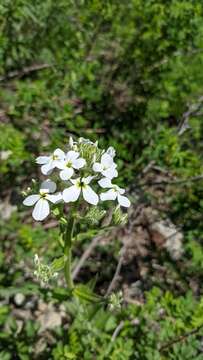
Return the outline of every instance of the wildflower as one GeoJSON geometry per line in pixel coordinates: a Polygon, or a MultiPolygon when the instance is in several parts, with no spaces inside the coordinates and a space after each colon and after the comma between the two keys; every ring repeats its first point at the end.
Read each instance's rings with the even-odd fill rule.
{"type": "Polygon", "coordinates": [[[115,149],[111,146],[107,149],[106,153],[109,154],[113,159],[115,157],[116,153],[115,149]]]}
{"type": "Polygon", "coordinates": [[[49,215],[50,211],[49,201],[53,203],[58,203],[62,198],[62,197],[61,193],[51,194],[49,194],[55,192],[56,188],[56,184],[52,181],[48,179],[42,183],[38,194],[29,195],[23,202],[23,204],[27,206],[31,206],[35,205],[32,214],[33,218],[38,221],[42,221],[43,220],[49,215]]]}
{"type": "Polygon", "coordinates": [[[84,200],[93,205],[97,205],[99,198],[98,196],[92,189],[88,184],[90,183],[93,177],[89,176],[87,177],[80,178],[74,179],[70,179],[73,185],[63,191],[63,200],[66,202],[73,202],[77,201],[81,193],[81,191],[84,199],[84,200]]]}
{"type": "Polygon", "coordinates": [[[104,153],[101,157],[101,162],[95,162],[93,166],[93,170],[96,172],[100,172],[101,174],[107,178],[112,179],[118,176],[118,173],[116,169],[117,165],[114,163],[113,158],[110,154],[106,153],[104,153]]]}
{"type": "Polygon", "coordinates": [[[111,180],[107,178],[103,178],[98,182],[101,187],[104,188],[109,188],[109,190],[100,194],[100,198],[102,201],[111,200],[115,200],[117,199],[120,206],[128,207],[130,206],[130,202],[128,198],[122,195],[125,193],[125,189],[123,189],[116,185],[111,183],[111,180]]]}
{"type": "Polygon", "coordinates": [[[58,167],[61,162],[61,161],[65,160],[65,154],[61,149],[57,149],[49,156],[39,156],[36,160],[37,164],[38,164],[42,165],[41,170],[44,175],[50,175],[54,168],[58,167]]]}
{"type": "Polygon", "coordinates": [[[71,178],[74,173],[74,169],[79,169],[83,167],[86,163],[85,159],[79,157],[79,152],[74,151],[70,150],[65,156],[65,159],[58,164],[58,168],[62,170],[61,172],[60,170],[60,178],[63,180],[67,180],[71,178]]]}

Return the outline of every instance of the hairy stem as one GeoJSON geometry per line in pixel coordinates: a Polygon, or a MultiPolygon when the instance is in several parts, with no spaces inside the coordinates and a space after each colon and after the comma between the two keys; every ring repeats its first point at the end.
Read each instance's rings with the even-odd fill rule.
{"type": "Polygon", "coordinates": [[[73,281],[71,275],[71,256],[72,252],[71,250],[72,244],[72,240],[74,228],[74,219],[73,215],[70,219],[65,232],[64,235],[64,249],[65,261],[64,272],[67,285],[69,289],[73,289],[74,286],[73,281]]]}

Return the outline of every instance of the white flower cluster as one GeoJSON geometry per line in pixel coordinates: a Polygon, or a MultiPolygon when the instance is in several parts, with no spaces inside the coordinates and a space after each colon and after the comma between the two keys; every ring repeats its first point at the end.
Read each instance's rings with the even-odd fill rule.
{"type": "Polygon", "coordinates": [[[113,200],[117,199],[119,206],[130,207],[130,202],[126,196],[124,196],[125,190],[112,183],[113,179],[118,176],[117,166],[114,161],[115,151],[111,146],[107,151],[103,151],[98,148],[97,143],[93,143],[86,139],[80,138],[78,142],[73,142],[72,138],[69,139],[69,151],[66,153],[60,149],[56,149],[50,156],[39,156],[36,160],[37,164],[41,165],[41,174],[50,176],[54,169],[58,169],[60,178],[64,184],[62,191],[56,193],[56,183],[49,179],[46,180],[42,183],[38,194],[30,195],[23,200],[23,204],[27,206],[34,206],[32,214],[34,219],[38,221],[44,220],[50,212],[49,202],[56,204],[60,202],[68,203],[77,201],[81,197],[88,203],[92,205],[97,205],[99,201],[113,200]],[[104,192],[98,193],[100,187],[108,190],[104,192]],[[91,181],[97,191],[92,189],[91,181]]]}

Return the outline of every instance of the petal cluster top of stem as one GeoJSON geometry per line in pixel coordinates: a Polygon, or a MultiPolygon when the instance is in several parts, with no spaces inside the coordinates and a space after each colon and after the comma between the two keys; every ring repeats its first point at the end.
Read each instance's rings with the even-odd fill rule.
{"type": "Polygon", "coordinates": [[[47,180],[43,181],[37,193],[30,194],[24,199],[23,204],[27,206],[34,206],[32,213],[33,218],[38,221],[44,220],[50,214],[50,203],[57,205],[62,202],[67,203],[77,202],[81,199],[89,204],[96,206],[100,202],[109,200],[118,202],[119,206],[127,207],[131,206],[128,198],[124,196],[125,190],[112,182],[118,176],[117,165],[114,160],[115,155],[115,151],[113,147],[109,147],[106,151],[99,149],[97,144],[86,139],[80,138],[77,142],[70,138],[67,153],[58,148],[51,154],[37,157],[36,163],[40,165],[42,174],[49,177],[47,180]],[[57,184],[60,190],[56,192],[57,184]],[[53,176],[55,181],[49,178],[53,176]]]}

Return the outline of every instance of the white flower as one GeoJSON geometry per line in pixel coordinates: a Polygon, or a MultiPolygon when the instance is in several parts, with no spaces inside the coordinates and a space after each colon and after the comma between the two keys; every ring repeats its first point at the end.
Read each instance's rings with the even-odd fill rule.
{"type": "Polygon", "coordinates": [[[90,177],[86,177],[74,179],[69,180],[73,183],[73,185],[63,191],[63,200],[66,202],[73,202],[77,201],[81,193],[81,191],[84,199],[84,200],[93,205],[97,205],[99,198],[98,196],[92,189],[88,184],[89,184],[93,177],[89,176],[90,177]]]}
{"type": "Polygon", "coordinates": [[[103,188],[107,188],[111,189],[106,192],[102,193],[101,192],[100,198],[102,201],[111,200],[116,200],[116,197],[120,206],[128,207],[130,206],[130,202],[128,198],[122,195],[125,193],[125,190],[116,185],[112,184],[110,179],[106,178],[103,178],[98,182],[101,187],[103,188]]]}
{"type": "Polygon", "coordinates": [[[104,176],[110,179],[114,179],[113,178],[118,176],[118,173],[116,169],[117,165],[114,163],[113,158],[112,156],[106,153],[104,153],[101,157],[101,163],[95,162],[93,166],[93,170],[96,172],[99,172],[104,176]]]}
{"type": "Polygon", "coordinates": [[[27,206],[31,206],[35,205],[33,210],[32,215],[35,220],[40,221],[44,220],[49,214],[50,212],[49,201],[55,204],[62,200],[62,197],[61,193],[51,194],[49,194],[55,192],[56,188],[56,183],[48,179],[42,183],[38,194],[31,195],[26,198],[23,202],[23,204],[27,206]]]}
{"type": "Polygon", "coordinates": [[[71,178],[74,173],[74,169],[79,169],[83,167],[86,163],[85,159],[79,157],[79,152],[73,151],[71,150],[66,154],[65,159],[58,164],[58,168],[62,170],[60,173],[60,178],[63,180],[67,180],[71,178]]]}
{"type": "Polygon", "coordinates": [[[115,149],[111,146],[111,147],[108,148],[106,152],[108,154],[113,158],[115,157],[116,153],[115,149]]]}
{"type": "Polygon", "coordinates": [[[38,164],[42,165],[41,170],[44,175],[49,175],[56,166],[57,168],[61,161],[63,161],[65,158],[65,154],[61,149],[57,149],[49,156],[39,156],[36,160],[37,164],[38,164]]]}

